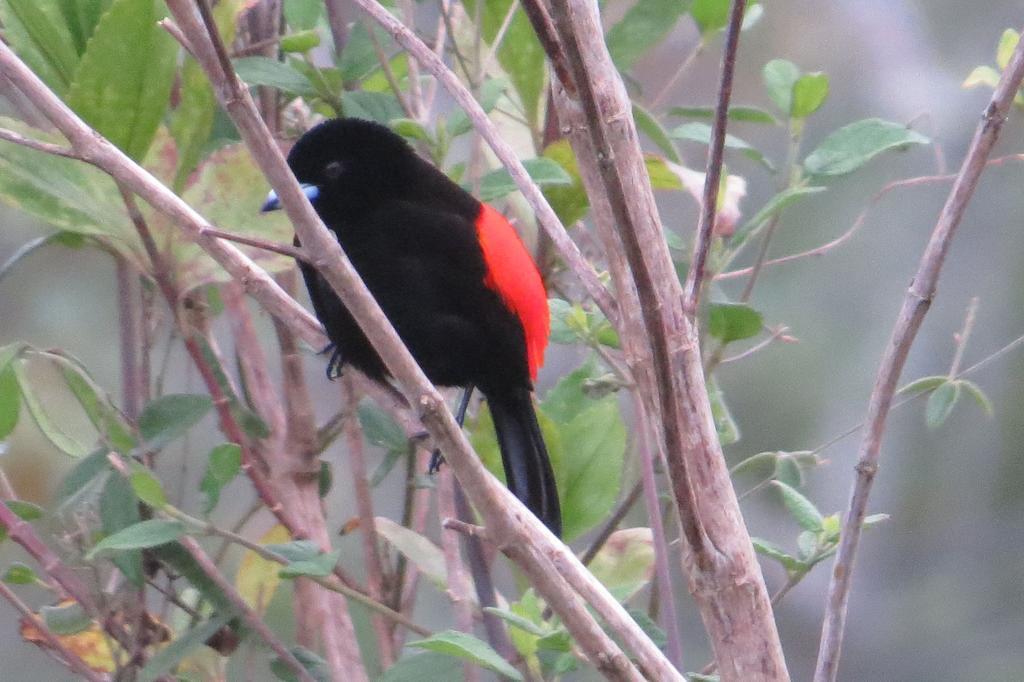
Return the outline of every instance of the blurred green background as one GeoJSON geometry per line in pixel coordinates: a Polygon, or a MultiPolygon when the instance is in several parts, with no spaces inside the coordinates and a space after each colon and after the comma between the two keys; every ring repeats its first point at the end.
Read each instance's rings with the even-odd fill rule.
{"type": "MultiPolygon", "coordinates": [[[[892,520],[865,534],[854,581],[840,680],[939,680],[1024,681],[1024,351],[1019,349],[971,376],[995,401],[995,419],[963,400],[944,427],[926,429],[923,400],[896,410],[889,421],[870,511],[890,513],[892,520]]],[[[910,277],[948,190],[948,184],[898,190],[882,200],[853,240],[824,257],[770,268],[763,273],[752,302],[771,324],[787,324],[800,343],[773,345],[749,359],[722,367],[718,377],[744,437],[727,451],[731,462],[764,450],[810,450],[862,420],[880,357],[910,277]]],[[[959,87],[975,65],[992,63],[998,35],[1024,19],[1021,3],[1009,0],[866,0],[842,3],[790,0],[767,3],[763,22],[742,37],[734,103],[767,106],[760,69],[770,58],[788,58],[806,71],[823,70],[831,77],[831,98],[807,125],[805,154],[833,129],[855,120],[873,116],[909,123],[934,139],[953,172],[959,164],[990,92],[959,87]]],[[[901,382],[947,372],[967,304],[973,296],[980,299],[977,323],[963,362],[969,366],[1024,333],[1021,256],[1024,252],[1024,163],[986,171],[949,256],[935,302],[913,349],[901,382]]],[[[53,246],[34,254],[0,283],[0,345],[16,340],[65,349],[83,360],[102,385],[114,392],[119,386],[114,268],[107,256],[53,246]]],[[[771,251],[776,256],[816,246],[846,230],[874,193],[890,180],[939,172],[934,148],[917,147],[904,154],[885,155],[854,175],[830,181],[831,190],[786,213],[771,251]]],[[[788,596],[776,613],[794,681],[809,679],[816,651],[828,568],[823,564],[788,596]]],[[[24,417],[0,462],[23,497],[45,502],[67,464],[24,417]]],[[[18,639],[13,609],[0,603],[0,680],[63,679],[66,675],[42,654],[18,639]]],[[[827,513],[845,508],[858,439],[850,436],[825,451],[829,464],[811,473],[805,492],[827,513]]],[[[793,549],[798,529],[770,492],[745,499],[744,513],[752,533],[793,549]]],[[[673,105],[709,105],[714,97],[721,38],[698,58],[666,102],[673,105]]],[[[651,93],[660,87],[696,38],[685,21],[635,69],[651,93]]],[[[685,580],[677,575],[687,668],[699,669],[708,658],[702,630],[686,594],[685,580]]],[[[0,261],[47,228],[0,207],[0,261]]],[[[748,216],[773,194],[774,179],[743,157],[729,157],[730,171],[748,177],[748,216]]],[[[734,131],[778,160],[785,153],[782,131],[738,124],[734,131]]],[[[663,196],[665,223],[686,235],[696,220],[691,201],[663,196]]],[[[338,401],[338,389],[322,379],[322,362],[311,358],[306,367],[324,417],[338,401]]],[[[1024,116],[1015,109],[994,155],[1018,152],[1024,147],[1024,116]]],[[[541,394],[576,360],[570,350],[556,348],[541,378],[541,394]]],[[[200,383],[177,352],[171,358],[173,390],[199,390],[200,383]]],[[[331,516],[344,521],[353,510],[340,466],[331,516]]],[[[785,579],[774,564],[764,565],[770,589],[785,579]]],[[[686,161],[702,166],[703,149],[683,146],[686,161]]],[[[7,543],[0,551],[3,563],[23,557],[7,543]]],[[[178,464],[164,461],[161,478],[171,480],[178,464]]],[[[617,0],[608,0],[609,16],[622,12],[617,0]]],[[[742,283],[728,283],[724,289],[735,297],[742,283]]],[[[245,505],[220,510],[227,518],[245,505]]]]}

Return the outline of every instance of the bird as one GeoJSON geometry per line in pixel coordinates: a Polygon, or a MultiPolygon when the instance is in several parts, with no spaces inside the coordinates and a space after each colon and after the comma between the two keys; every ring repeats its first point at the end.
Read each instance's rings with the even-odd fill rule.
{"type": "MultiPolygon", "coordinates": [[[[508,488],[557,536],[561,536],[562,522],[556,482],[533,402],[534,381],[543,362],[550,329],[547,293],[537,266],[512,225],[497,209],[480,201],[415,152],[405,139],[379,123],[350,117],[325,120],[298,138],[287,157],[288,165],[325,225],[333,234],[415,360],[435,385],[466,388],[465,399],[474,386],[484,395],[492,416],[508,488]]],[[[379,383],[391,378],[379,355],[325,279],[310,264],[298,262],[315,314],[324,326],[335,351],[327,371],[351,365],[379,383]]],[[[281,208],[277,195],[271,192],[262,208],[264,212],[281,208]]]]}

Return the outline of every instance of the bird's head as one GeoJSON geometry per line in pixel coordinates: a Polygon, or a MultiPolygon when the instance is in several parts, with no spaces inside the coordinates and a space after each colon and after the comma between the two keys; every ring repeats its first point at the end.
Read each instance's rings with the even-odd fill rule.
{"type": "MultiPolygon", "coordinates": [[[[415,177],[418,157],[404,140],[383,125],[360,119],[348,118],[328,120],[307,131],[294,145],[288,156],[288,164],[308,197],[325,221],[350,215],[361,209],[374,206],[398,196],[402,188],[415,177]]],[[[264,212],[279,209],[281,205],[276,193],[271,192],[262,208],[264,212]]]]}

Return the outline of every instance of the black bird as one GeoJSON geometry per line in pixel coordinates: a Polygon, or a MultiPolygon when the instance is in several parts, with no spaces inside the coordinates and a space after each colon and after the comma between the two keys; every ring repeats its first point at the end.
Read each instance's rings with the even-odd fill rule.
{"type": "MultiPolygon", "coordinates": [[[[537,268],[514,229],[496,209],[474,198],[427,161],[419,157],[401,137],[377,123],[351,118],[326,121],[301,136],[288,155],[288,164],[327,227],[331,230],[415,359],[433,383],[444,386],[476,387],[486,396],[494,422],[508,487],[557,536],[561,531],[561,516],[554,476],[533,405],[532,387],[548,341],[549,319],[546,292],[537,268]]],[[[350,364],[379,382],[389,378],[384,364],[350,314],[320,274],[308,264],[299,263],[315,311],[336,349],[337,365],[350,364]]],[[[264,212],[281,207],[272,192],[263,208],[264,212]]]]}

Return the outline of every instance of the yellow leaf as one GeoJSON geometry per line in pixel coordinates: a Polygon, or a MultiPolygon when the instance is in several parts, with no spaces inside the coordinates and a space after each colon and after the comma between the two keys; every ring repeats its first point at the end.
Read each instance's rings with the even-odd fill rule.
{"type": "MultiPolygon", "coordinates": [[[[249,549],[243,557],[236,575],[235,584],[240,594],[252,608],[262,615],[273,596],[280,582],[279,573],[281,567],[279,563],[264,559],[249,549]]],[[[262,536],[259,542],[263,545],[287,543],[292,539],[286,528],[279,524],[273,527],[262,536]]]]}

